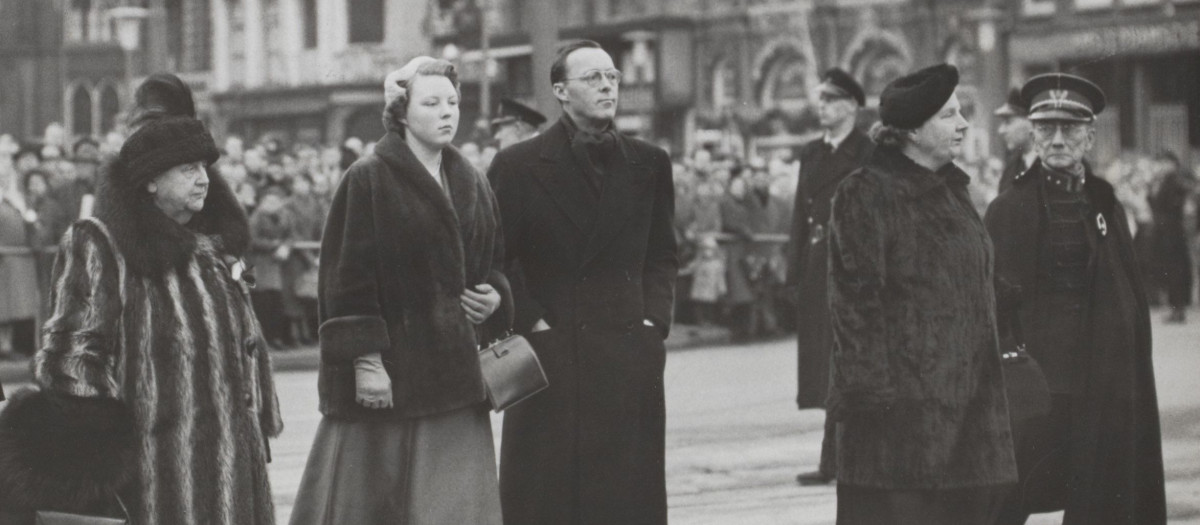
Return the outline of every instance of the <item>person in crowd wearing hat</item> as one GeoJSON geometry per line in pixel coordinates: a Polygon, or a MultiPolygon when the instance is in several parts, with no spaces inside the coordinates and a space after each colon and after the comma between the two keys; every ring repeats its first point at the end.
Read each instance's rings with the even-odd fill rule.
{"type": "Polygon", "coordinates": [[[13,156],[13,162],[15,169],[20,176],[31,170],[39,167],[42,161],[41,147],[39,145],[30,143],[22,143],[17,151],[13,156]]]}
{"type": "Polygon", "coordinates": [[[318,524],[499,525],[502,521],[493,437],[477,346],[502,336],[511,326],[511,306],[497,312],[503,301],[511,305],[507,280],[501,272],[504,245],[496,201],[488,183],[451,144],[458,127],[460,95],[457,69],[447,61],[419,56],[385,77],[384,135],[375,148],[352,165],[341,180],[326,221],[319,263],[320,410],[323,416],[301,481],[291,519],[293,525],[318,524]]]}
{"type": "Polygon", "coordinates": [[[559,49],[548,78],[564,113],[545,133],[499,152],[488,175],[496,191],[505,230],[506,256],[516,302],[518,333],[526,335],[544,365],[549,388],[506,412],[502,438],[501,487],[505,521],[511,524],[666,524],[667,518],[665,459],[664,341],[671,327],[678,263],[673,229],[674,193],[670,159],[666,152],[646,142],[622,135],[614,125],[622,76],[610,55],[594,41],[573,41],[559,49]]]}
{"type": "MultiPolygon", "coordinates": [[[[35,350],[35,323],[39,310],[39,299],[37,273],[37,258],[30,254],[2,254],[0,258],[0,360],[25,359],[35,350]]],[[[0,249],[24,251],[37,248],[36,227],[40,218],[30,206],[27,198],[21,190],[25,174],[34,173],[49,174],[33,166],[20,174],[12,170],[0,169],[0,249]]]]}
{"type": "Polygon", "coordinates": [[[500,101],[499,115],[491,121],[493,138],[497,143],[499,149],[504,149],[516,143],[536,136],[540,128],[547,120],[545,116],[535,109],[516,100],[505,98],[500,101]]]}
{"type": "Polygon", "coordinates": [[[19,523],[35,523],[34,511],[56,511],[123,518],[135,524],[200,523],[220,525],[269,525],[276,519],[267,471],[268,439],[282,430],[270,363],[248,300],[241,257],[249,243],[247,220],[224,181],[207,175],[206,167],[219,158],[212,137],[193,113],[173,106],[146,113],[147,90],[179,90],[170,96],[191,101],[190,91],[172,75],[159,74],[145,81],[137,91],[134,130],[115,158],[105,163],[100,179],[95,217],[77,221],[63,237],[55,267],[52,309],[33,368],[38,389],[15,393],[0,416],[0,507],[19,523]]]}
{"type": "Polygon", "coordinates": [[[967,127],[955,89],[959,78],[957,68],[943,63],[911,73],[888,84],[880,97],[880,121],[870,132],[877,146],[866,165],[850,174],[838,187],[833,199],[829,245],[829,296],[834,345],[828,414],[838,421],[837,524],[842,525],[873,524],[991,525],[1017,473],[996,332],[990,245],[982,222],[968,195],[969,176],[952,161],[961,154],[967,127]]]}
{"type": "MultiPolygon", "coordinates": [[[[788,264],[788,289],[796,303],[798,360],[798,391],[796,401],[799,409],[825,408],[829,387],[829,361],[833,343],[829,317],[827,273],[829,213],[834,190],[847,175],[864,164],[874,150],[874,144],[855,124],[858,113],[865,102],[865,94],[860,84],[842,69],[834,68],[826,72],[818,94],[817,115],[824,133],[822,137],[803,146],[800,152],[800,173],[795,196],[788,264]]],[[[819,485],[833,482],[836,478],[836,423],[827,417],[819,464],[816,471],[799,474],[795,480],[802,485],[819,485]]]]}
{"type": "Polygon", "coordinates": [[[1001,352],[1010,353],[1023,349],[1039,363],[1050,389],[1050,411],[1014,427],[1021,483],[1007,504],[1001,524],[1022,524],[1031,513],[1065,509],[1065,523],[1151,525],[1165,523],[1164,482],[1160,431],[1151,350],[1151,334],[1147,301],[1124,210],[1109,183],[1093,174],[1084,159],[1096,144],[1095,116],[1106,107],[1104,93],[1090,81],[1070,74],[1054,73],[1033,77],[1021,89],[1022,98],[1029,102],[1034,144],[1040,161],[1014,179],[1012,188],[994,201],[987,210],[986,223],[995,247],[995,273],[1001,352]]]}
{"type": "Polygon", "coordinates": [[[1008,189],[1017,175],[1034,165],[1038,154],[1032,145],[1032,130],[1030,122],[1027,117],[1027,106],[1021,98],[1020,90],[1014,87],[1010,91],[1005,103],[993,112],[999,122],[997,130],[1004,143],[1007,154],[999,183],[998,193],[1002,193],[1008,189]]]}

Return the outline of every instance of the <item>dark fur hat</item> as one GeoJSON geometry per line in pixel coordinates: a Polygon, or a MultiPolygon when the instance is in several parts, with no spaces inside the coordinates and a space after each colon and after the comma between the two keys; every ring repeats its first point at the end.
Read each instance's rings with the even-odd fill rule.
{"type": "Polygon", "coordinates": [[[130,123],[132,128],[137,128],[152,120],[166,116],[183,116],[196,118],[196,111],[192,91],[183,81],[173,74],[160,72],[149,76],[138,88],[135,94],[135,106],[130,123]]]}
{"type": "Polygon", "coordinates": [[[959,73],[955,66],[947,64],[938,64],[920,70],[895,80],[886,86],[880,97],[880,120],[885,125],[903,129],[915,129],[920,127],[940,109],[954,93],[959,81],[959,73]]]}

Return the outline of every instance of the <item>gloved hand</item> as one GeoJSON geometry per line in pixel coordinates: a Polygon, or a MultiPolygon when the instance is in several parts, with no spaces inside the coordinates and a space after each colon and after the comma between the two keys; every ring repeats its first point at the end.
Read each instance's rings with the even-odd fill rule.
{"type": "Polygon", "coordinates": [[[356,401],[361,405],[368,408],[377,409],[391,408],[393,404],[391,382],[384,367],[381,354],[376,352],[355,359],[356,401]]]}

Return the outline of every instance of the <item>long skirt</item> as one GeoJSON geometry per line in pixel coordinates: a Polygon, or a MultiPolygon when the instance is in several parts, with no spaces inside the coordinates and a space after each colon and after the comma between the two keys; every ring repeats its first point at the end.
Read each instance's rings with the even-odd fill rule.
{"type": "Polygon", "coordinates": [[[290,521],[291,525],[386,525],[427,525],[462,524],[498,525],[502,523],[495,455],[490,420],[485,407],[469,407],[450,412],[414,419],[390,421],[349,421],[326,418],[321,421],[302,479],[290,521]]]}
{"type": "Polygon", "coordinates": [[[836,525],[991,525],[996,521],[1004,501],[1011,488],[1004,486],[992,486],[938,490],[879,489],[838,484],[836,525]]]}

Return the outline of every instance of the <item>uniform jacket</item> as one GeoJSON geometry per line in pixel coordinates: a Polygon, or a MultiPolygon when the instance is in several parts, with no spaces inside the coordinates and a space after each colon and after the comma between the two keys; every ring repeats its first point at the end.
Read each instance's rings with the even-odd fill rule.
{"type": "Polygon", "coordinates": [[[874,143],[856,127],[830,156],[826,153],[821,140],[808,143],[800,151],[800,172],[795,199],[788,263],[788,289],[794,291],[797,304],[798,382],[797,404],[799,408],[824,408],[828,394],[830,353],[833,345],[828,308],[827,263],[830,208],[834,191],[845,177],[865,163],[874,149],[874,143]]]}
{"type": "MultiPolygon", "coordinates": [[[[1109,183],[1092,175],[1088,170],[1084,186],[1092,206],[1087,228],[1093,252],[1089,264],[1091,283],[1084,322],[1077,332],[1088,354],[1076,356],[1075,365],[1083,382],[1082,397],[1072,402],[1072,474],[1075,482],[1066,504],[1065,524],[1160,524],[1165,522],[1164,480],[1157,401],[1151,356],[1151,335],[1148,308],[1140,272],[1132,248],[1125,212],[1109,183]]],[[[991,204],[985,220],[995,244],[996,280],[1001,348],[1010,349],[1023,342],[1034,359],[1056,350],[1043,344],[1052,331],[1070,329],[1054,322],[1055,316],[1037,278],[1046,257],[1038,253],[1039,239],[1046,229],[1045,195],[1038,180],[1045,176],[1040,162],[1015,180],[1012,188],[991,204]],[[1014,318],[1020,320],[1020,341],[1014,331],[1014,318]]]]}
{"type": "MultiPolygon", "coordinates": [[[[389,131],[378,143],[373,154],[355,161],[340,182],[325,226],[319,268],[320,365],[319,382],[321,412],[327,416],[354,419],[418,417],[450,411],[483,402],[486,398],[476,347],[483,337],[464,315],[459,298],[465,288],[487,282],[508,298],[508,283],[499,269],[504,246],[496,203],[487,181],[453,147],[443,150],[443,168],[450,195],[431,176],[399,135],[389,131]],[[380,352],[392,383],[394,409],[370,410],[356,404],[354,358],[376,352],[380,352]]],[[[494,336],[506,329],[506,314],[498,312],[487,322],[494,336]]]]}
{"type": "Polygon", "coordinates": [[[946,489],[1009,484],[1017,477],[997,339],[990,240],[967,194],[968,176],[952,164],[932,173],[893,148],[877,148],[866,166],[847,176],[835,193],[831,219],[829,297],[834,338],[833,371],[829,411],[842,423],[838,440],[839,484],[890,489],[946,489]]]}
{"type": "Polygon", "coordinates": [[[506,522],[517,524],[660,524],[666,522],[663,373],[665,358],[663,342],[672,321],[673,296],[678,264],[672,226],[674,193],[669,158],[663,150],[629,137],[618,138],[620,157],[613,160],[600,196],[591,189],[570,148],[566,127],[562,120],[537,137],[500,151],[488,172],[500,204],[508,250],[506,259],[516,301],[518,331],[527,333],[544,366],[550,385],[548,389],[506,412],[501,458],[501,490],[506,522]],[[532,325],[544,317],[551,330],[528,334],[532,325]],[[643,319],[651,319],[658,327],[645,327],[643,319]]]}
{"type": "Polygon", "coordinates": [[[0,508],[79,511],[114,511],[112,491],[119,493],[135,524],[176,523],[271,524],[275,518],[266,466],[269,455],[265,440],[282,429],[268,354],[242,282],[235,280],[227,262],[243,254],[249,240],[246,219],[223,180],[212,178],[204,210],[184,227],[162,214],[140,188],[122,189],[102,178],[97,199],[97,217],[75,223],[63,238],[55,266],[51,316],[44,329],[43,346],[33,361],[39,392],[18,394],[0,417],[0,508]]]}

